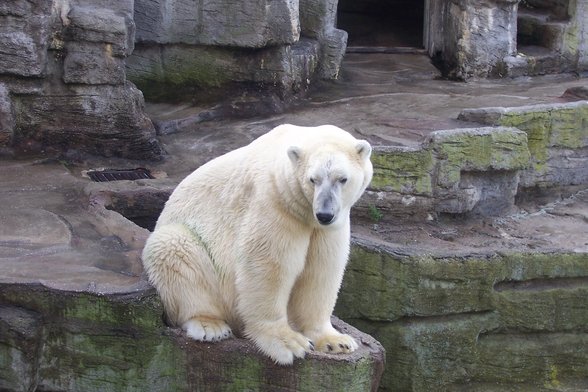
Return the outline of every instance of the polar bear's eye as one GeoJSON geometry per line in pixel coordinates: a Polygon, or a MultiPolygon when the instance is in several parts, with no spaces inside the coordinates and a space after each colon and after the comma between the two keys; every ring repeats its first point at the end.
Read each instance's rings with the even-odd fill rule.
{"type": "Polygon", "coordinates": [[[347,182],[347,178],[345,177],[341,178],[340,177],[339,181],[341,184],[345,184],[347,182]]]}
{"type": "Polygon", "coordinates": [[[315,185],[316,181],[315,179],[311,177],[309,180],[313,185],[314,183],[315,185]]]}

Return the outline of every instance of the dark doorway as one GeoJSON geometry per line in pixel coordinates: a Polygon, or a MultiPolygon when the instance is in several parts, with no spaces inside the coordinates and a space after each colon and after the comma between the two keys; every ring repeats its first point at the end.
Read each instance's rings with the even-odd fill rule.
{"type": "Polygon", "coordinates": [[[424,0],[339,0],[337,16],[337,27],[348,32],[348,47],[396,47],[423,48],[424,0]]]}

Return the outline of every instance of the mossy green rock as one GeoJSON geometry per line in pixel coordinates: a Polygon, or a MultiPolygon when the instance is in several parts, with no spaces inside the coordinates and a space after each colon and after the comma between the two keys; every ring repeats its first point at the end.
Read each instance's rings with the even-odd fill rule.
{"type": "Polygon", "coordinates": [[[526,133],[511,127],[482,127],[433,131],[427,140],[418,148],[396,147],[375,147],[371,158],[374,169],[374,175],[369,188],[355,210],[373,220],[374,210],[383,211],[379,214],[384,220],[410,215],[421,217],[440,212],[445,213],[464,213],[473,212],[485,215],[498,215],[512,208],[519,181],[518,173],[530,165],[530,156],[526,133]]]}
{"type": "Polygon", "coordinates": [[[258,352],[252,342],[242,339],[230,339],[217,343],[202,343],[191,340],[182,331],[166,327],[163,322],[163,310],[157,294],[150,288],[131,293],[113,294],[100,294],[84,292],[69,292],[46,288],[40,285],[6,284],[0,286],[0,390],[12,391],[48,390],[55,391],[192,391],[294,390],[307,391],[367,391],[377,389],[383,369],[384,352],[381,345],[373,339],[336,319],[332,320],[337,328],[353,335],[360,343],[360,349],[349,355],[309,354],[306,359],[296,361],[293,366],[279,366],[258,352]]]}
{"type": "Polygon", "coordinates": [[[514,127],[527,133],[532,166],[522,173],[521,181],[523,186],[528,187],[541,186],[541,187],[569,185],[588,182],[588,172],[585,166],[585,150],[588,144],[588,101],[579,101],[562,104],[549,104],[507,108],[497,107],[463,110],[459,116],[459,120],[472,121],[487,125],[514,127]]]}
{"type": "Polygon", "coordinates": [[[391,248],[373,245],[363,240],[355,243],[336,309],[338,316],[376,337],[387,349],[387,366],[382,385],[384,390],[399,391],[462,390],[496,391],[511,390],[583,390],[588,387],[585,377],[588,371],[588,309],[586,302],[588,291],[588,255],[581,253],[519,253],[461,257],[435,257],[423,254],[400,255],[391,248]]]}
{"type": "Polygon", "coordinates": [[[432,195],[431,173],[433,162],[431,152],[424,149],[395,148],[391,147],[375,147],[371,159],[374,169],[374,173],[370,188],[374,190],[392,190],[400,193],[409,194],[432,195]]]}
{"type": "Polygon", "coordinates": [[[528,167],[529,159],[529,151],[527,147],[527,138],[525,133],[513,128],[499,127],[501,128],[476,128],[460,129],[449,131],[436,131],[431,134],[429,142],[437,161],[437,185],[444,187],[452,187],[459,183],[461,172],[467,171],[518,170],[528,167]]]}

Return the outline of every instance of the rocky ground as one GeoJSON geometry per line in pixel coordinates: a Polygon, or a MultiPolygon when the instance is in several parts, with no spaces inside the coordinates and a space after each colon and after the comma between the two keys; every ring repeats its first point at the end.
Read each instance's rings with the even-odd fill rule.
{"type": "MultiPolygon", "coordinates": [[[[72,154],[58,158],[28,157],[0,160],[0,261],[0,291],[18,284],[39,284],[50,289],[109,295],[145,292],[149,289],[142,275],[140,252],[149,231],[132,223],[127,217],[147,226],[155,219],[168,194],[183,177],[211,158],[245,144],[279,124],[290,123],[301,125],[334,124],[370,141],[375,146],[396,146],[417,147],[431,131],[470,127],[472,123],[456,120],[462,109],[498,106],[518,106],[579,100],[578,96],[563,96],[568,88],[585,85],[585,81],[576,75],[565,75],[495,80],[476,80],[464,83],[441,80],[438,72],[426,57],[421,55],[353,54],[345,59],[340,81],[318,84],[307,99],[281,114],[235,118],[220,118],[214,106],[148,104],[147,111],[160,130],[167,130],[159,137],[167,153],[166,159],[161,162],[108,159],[72,154]],[[87,169],[147,167],[156,179],[102,183],[92,182],[86,174],[87,169]]],[[[516,252],[547,252],[588,253],[588,193],[584,185],[518,196],[518,203],[507,215],[496,217],[425,215],[422,219],[359,215],[353,228],[354,241],[400,255],[432,255],[436,257],[474,257],[516,252]]]]}

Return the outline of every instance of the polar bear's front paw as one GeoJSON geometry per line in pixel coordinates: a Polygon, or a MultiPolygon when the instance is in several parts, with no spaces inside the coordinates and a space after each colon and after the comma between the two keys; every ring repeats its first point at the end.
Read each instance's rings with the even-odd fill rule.
{"type": "Polygon", "coordinates": [[[335,331],[335,332],[324,335],[317,339],[315,343],[315,348],[319,351],[330,353],[350,353],[354,351],[358,348],[358,345],[354,338],[346,334],[342,334],[335,331]]]}
{"type": "Polygon", "coordinates": [[[231,328],[228,325],[224,320],[206,317],[194,317],[183,324],[182,328],[186,331],[188,336],[199,341],[205,341],[216,342],[233,336],[231,328]]]}
{"type": "Polygon", "coordinates": [[[289,326],[285,325],[259,334],[250,333],[251,336],[261,351],[274,360],[277,364],[286,365],[292,364],[295,358],[304,358],[306,352],[309,352],[314,349],[314,345],[308,338],[301,334],[292,330],[289,326]]]}

